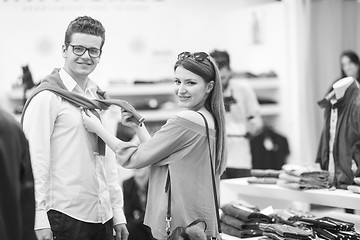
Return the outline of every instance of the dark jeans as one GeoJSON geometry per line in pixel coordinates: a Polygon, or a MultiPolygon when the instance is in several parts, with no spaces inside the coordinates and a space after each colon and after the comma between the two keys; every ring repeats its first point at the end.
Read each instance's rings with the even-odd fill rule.
{"type": "Polygon", "coordinates": [[[49,220],[54,240],[113,240],[113,223],[112,219],[104,224],[98,223],[89,223],[80,221],[73,218],[67,215],[55,210],[51,210],[47,213],[49,220]]]}
{"type": "Polygon", "coordinates": [[[129,235],[128,240],[154,240],[153,235],[152,237],[151,229],[147,226],[142,223],[143,222],[132,221],[128,221],[127,226],[128,232],[129,230],[129,235]]]}

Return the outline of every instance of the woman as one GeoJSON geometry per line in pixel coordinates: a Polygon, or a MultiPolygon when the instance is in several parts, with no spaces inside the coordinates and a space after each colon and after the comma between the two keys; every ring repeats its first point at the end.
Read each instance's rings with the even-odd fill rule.
{"type": "Polygon", "coordinates": [[[341,71],[341,78],[348,77],[350,76],[354,78],[359,82],[360,80],[360,61],[358,55],[354,52],[350,50],[347,50],[342,53],[340,57],[341,71]]]}
{"type": "Polygon", "coordinates": [[[124,111],[122,115],[122,123],[133,128],[141,141],[139,145],[121,141],[103,128],[95,116],[88,111],[84,112],[83,116],[84,124],[89,132],[94,132],[102,138],[117,155],[118,162],[125,168],[141,168],[147,166],[151,166],[147,203],[144,224],[150,226],[153,236],[157,239],[166,239],[166,213],[168,205],[168,194],[165,190],[168,173],[170,173],[171,191],[171,231],[178,226],[185,226],[199,218],[204,219],[207,223],[206,233],[208,237],[217,237],[218,233],[212,182],[210,160],[205,124],[203,119],[199,113],[204,115],[209,125],[210,143],[217,187],[219,186],[220,176],[226,167],[225,156],[224,107],[221,83],[218,70],[214,61],[209,55],[203,52],[194,53],[184,52],[179,55],[174,67],[175,78],[174,83],[174,91],[180,106],[183,110],[167,121],[165,125],[151,137],[143,124],[139,126],[129,121],[131,115],[124,111]]]}
{"type": "Polygon", "coordinates": [[[333,85],[336,82],[344,78],[349,77],[353,77],[356,81],[356,82],[359,87],[360,79],[360,61],[358,56],[355,51],[350,50],[346,50],[341,53],[339,60],[340,62],[341,76],[334,81],[329,88],[326,93],[324,100],[319,101],[318,103],[321,107],[325,99],[328,100],[334,96],[333,85]]]}

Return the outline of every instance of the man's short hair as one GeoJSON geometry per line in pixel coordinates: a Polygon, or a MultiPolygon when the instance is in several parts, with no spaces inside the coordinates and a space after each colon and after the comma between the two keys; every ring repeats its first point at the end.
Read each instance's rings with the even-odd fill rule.
{"type": "Polygon", "coordinates": [[[209,54],[214,59],[217,64],[219,69],[226,67],[230,69],[230,58],[228,52],[224,51],[215,50],[209,54]]]}
{"type": "Polygon", "coordinates": [[[80,16],[70,22],[65,33],[65,37],[64,44],[66,44],[70,43],[72,35],[75,33],[83,33],[101,37],[102,39],[101,48],[103,47],[105,40],[105,29],[100,21],[92,18],[93,17],[87,16],[80,16]]]}

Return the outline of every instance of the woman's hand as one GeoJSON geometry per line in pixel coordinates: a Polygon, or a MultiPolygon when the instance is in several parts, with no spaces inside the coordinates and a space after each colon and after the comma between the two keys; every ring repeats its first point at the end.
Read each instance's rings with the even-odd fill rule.
{"type": "Polygon", "coordinates": [[[82,110],[82,115],[84,127],[85,127],[87,131],[94,133],[97,133],[98,131],[102,126],[102,125],[99,119],[90,111],[86,109],[87,110],[82,110]]]}
{"type": "Polygon", "coordinates": [[[139,126],[134,120],[134,119],[133,115],[122,108],[121,111],[121,123],[125,126],[130,127],[134,129],[138,128],[139,126]]]}

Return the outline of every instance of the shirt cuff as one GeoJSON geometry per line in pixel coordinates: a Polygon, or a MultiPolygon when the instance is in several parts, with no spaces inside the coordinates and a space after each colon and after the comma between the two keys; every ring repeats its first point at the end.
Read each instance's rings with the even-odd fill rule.
{"type": "Polygon", "coordinates": [[[126,221],[126,219],[122,208],[118,208],[120,209],[113,209],[114,216],[113,219],[113,224],[114,226],[120,224],[124,224],[128,223],[126,221]]]}
{"type": "Polygon", "coordinates": [[[38,210],[40,211],[36,211],[35,216],[35,226],[34,230],[44,229],[47,228],[51,228],[50,225],[47,214],[47,211],[45,210],[38,210]]]}

